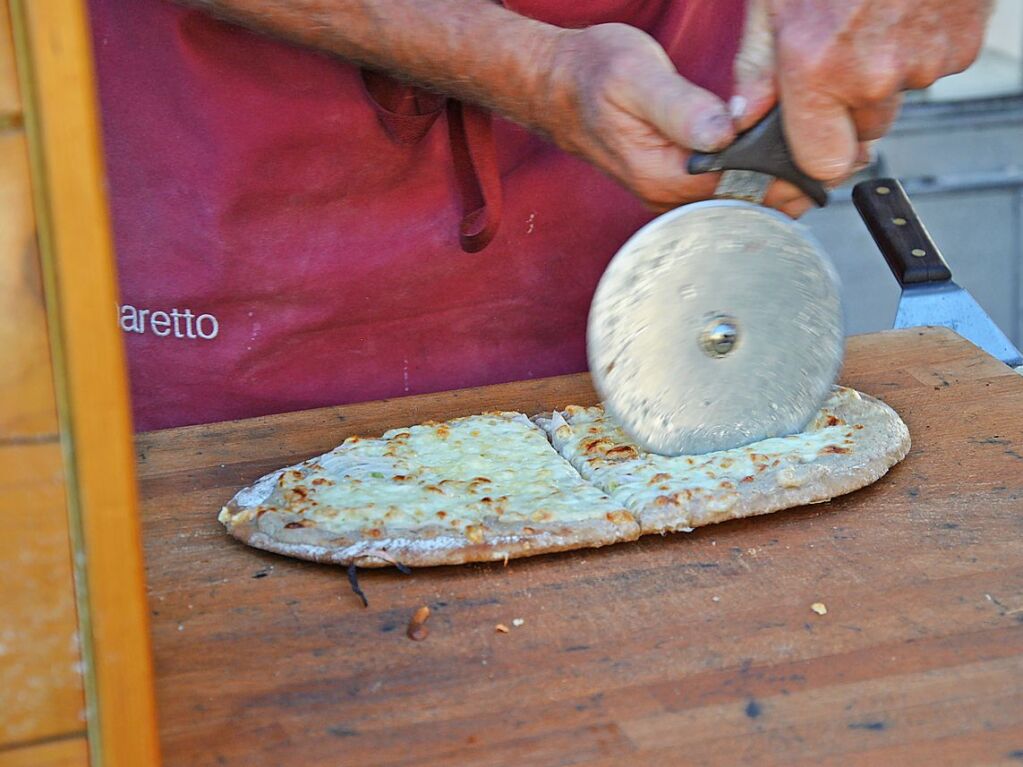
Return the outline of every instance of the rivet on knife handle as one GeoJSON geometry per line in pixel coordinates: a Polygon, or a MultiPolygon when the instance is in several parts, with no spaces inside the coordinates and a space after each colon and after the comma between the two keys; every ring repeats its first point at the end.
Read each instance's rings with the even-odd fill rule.
{"type": "Polygon", "coordinates": [[[921,221],[899,181],[890,177],[861,182],[854,187],[852,195],[855,206],[900,285],[949,281],[952,275],[939,250],[921,221]]]}
{"type": "Polygon", "coordinates": [[[687,169],[690,174],[724,171],[753,171],[789,181],[820,206],[827,205],[828,192],[821,182],[803,173],[794,163],[783,132],[780,110],[776,107],[761,121],[738,137],[730,146],[718,153],[693,153],[688,162],[687,169]]]}

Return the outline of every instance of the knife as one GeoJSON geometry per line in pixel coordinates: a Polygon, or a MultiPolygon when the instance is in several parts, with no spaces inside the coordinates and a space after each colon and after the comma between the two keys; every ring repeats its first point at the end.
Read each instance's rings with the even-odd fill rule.
{"type": "Polygon", "coordinates": [[[892,178],[880,178],[858,183],[853,190],[852,197],[856,207],[902,290],[894,324],[895,329],[930,325],[947,327],[1012,368],[1023,365],[1023,355],[970,294],[952,280],[951,271],[918,215],[899,181],[892,178]]]}
{"type": "Polygon", "coordinates": [[[773,178],[790,180],[820,205],[828,200],[824,186],[799,171],[792,160],[777,109],[719,154],[693,154],[687,167],[691,173],[723,171],[714,199],[682,206],[653,220],[626,242],[610,262],[595,291],[587,326],[587,355],[594,384],[606,408],[636,443],[651,452],[667,455],[708,453],[800,431],[819,409],[837,377],[845,347],[838,276],[827,254],[805,226],[760,204],[773,178]]]}

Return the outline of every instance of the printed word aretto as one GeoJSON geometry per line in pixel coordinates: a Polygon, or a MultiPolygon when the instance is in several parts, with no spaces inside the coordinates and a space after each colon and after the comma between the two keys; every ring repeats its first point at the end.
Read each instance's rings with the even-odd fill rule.
{"type": "Polygon", "coordinates": [[[167,311],[136,307],[131,305],[118,305],[119,324],[123,331],[141,334],[150,333],[160,337],[167,337],[179,339],[196,339],[211,340],[217,337],[219,330],[219,322],[214,315],[206,313],[196,315],[189,309],[180,310],[176,307],[167,311]]]}

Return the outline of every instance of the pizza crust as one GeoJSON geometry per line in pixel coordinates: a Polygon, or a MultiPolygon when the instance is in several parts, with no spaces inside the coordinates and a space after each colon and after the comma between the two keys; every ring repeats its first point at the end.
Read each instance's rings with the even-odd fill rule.
{"type": "Polygon", "coordinates": [[[497,561],[547,553],[601,546],[639,538],[639,527],[632,516],[623,513],[620,523],[596,521],[579,523],[571,527],[533,525],[529,534],[516,525],[497,525],[486,530],[481,541],[476,543],[436,526],[394,533],[378,539],[361,536],[337,536],[315,529],[286,530],[286,519],[271,514],[260,517],[259,524],[247,521],[230,527],[233,536],[253,547],[305,560],[342,565],[356,564],[360,567],[385,567],[398,563],[409,566],[457,565],[470,562],[497,561]]]}

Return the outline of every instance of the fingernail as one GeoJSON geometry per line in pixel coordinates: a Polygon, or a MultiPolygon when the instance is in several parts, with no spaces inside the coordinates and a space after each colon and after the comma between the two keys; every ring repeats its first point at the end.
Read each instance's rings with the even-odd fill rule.
{"type": "Polygon", "coordinates": [[[729,101],[729,111],[733,120],[738,120],[745,114],[748,104],[747,100],[744,96],[738,95],[733,95],[729,101]]]}
{"type": "Polygon", "coordinates": [[[732,136],[732,123],[727,115],[720,113],[715,113],[701,119],[694,127],[694,149],[702,151],[713,151],[718,148],[732,136]]]}

